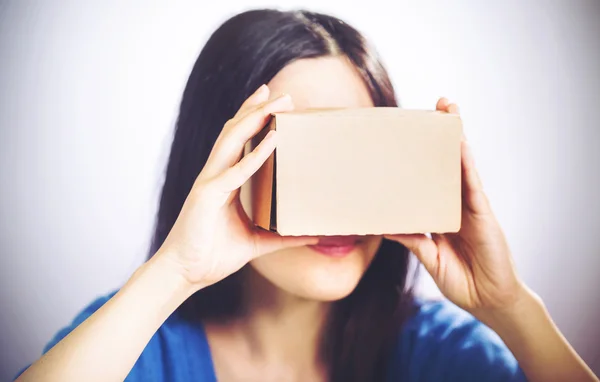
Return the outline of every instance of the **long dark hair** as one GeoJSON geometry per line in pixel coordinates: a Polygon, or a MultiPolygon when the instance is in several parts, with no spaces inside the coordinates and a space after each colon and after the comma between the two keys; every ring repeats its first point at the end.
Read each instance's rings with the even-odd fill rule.
{"type": "MultiPolygon", "coordinates": [[[[156,253],[174,224],[195,179],[203,167],[224,123],[233,116],[244,100],[263,83],[267,83],[285,66],[298,59],[337,55],[347,56],[361,75],[376,106],[397,106],[394,90],[387,73],[374,51],[359,32],[339,19],[321,14],[302,11],[284,12],[273,10],[254,10],[237,15],[228,20],[212,34],[196,61],[184,91],[161,196],[151,253],[156,253]]],[[[384,239],[373,261],[356,288],[347,298],[334,302],[320,350],[322,361],[328,366],[329,380],[337,382],[384,380],[391,351],[403,321],[410,313],[412,295],[407,283],[409,257],[407,249],[399,244],[384,239]]],[[[243,280],[240,271],[215,284],[194,294],[178,310],[188,320],[208,320],[232,317],[241,312],[241,291],[243,280]]]]}

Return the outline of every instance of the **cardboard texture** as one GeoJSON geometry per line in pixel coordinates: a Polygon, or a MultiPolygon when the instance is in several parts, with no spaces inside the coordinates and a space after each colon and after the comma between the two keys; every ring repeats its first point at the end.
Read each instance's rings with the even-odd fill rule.
{"type": "Polygon", "coordinates": [[[457,232],[461,223],[461,162],[460,145],[462,133],[462,123],[459,116],[435,111],[411,110],[390,107],[372,108],[316,110],[275,114],[269,124],[252,141],[251,148],[255,147],[271,128],[277,130],[277,150],[251,179],[251,209],[254,222],[261,227],[275,231],[282,235],[359,235],[392,233],[457,232]]]}

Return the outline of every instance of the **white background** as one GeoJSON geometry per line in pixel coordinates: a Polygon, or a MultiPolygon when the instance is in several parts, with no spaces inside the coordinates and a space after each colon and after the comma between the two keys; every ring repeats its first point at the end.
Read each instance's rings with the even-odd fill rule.
{"type": "MultiPolygon", "coordinates": [[[[137,1],[20,1],[0,2],[0,257],[1,381],[38,357],[44,343],[91,300],[120,286],[146,256],[164,167],[181,92],[192,65],[209,34],[228,17],[244,9],[273,5],[265,2],[137,1]]],[[[596,372],[600,372],[600,306],[598,272],[600,268],[600,165],[598,113],[600,102],[600,7],[599,1],[497,2],[428,2],[370,1],[355,5],[343,0],[303,0],[302,7],[337,15],[364,32],[376,45],[389,69],[403,107],[432,108],[442,94],[458,102],[487,192],[511,244],[521,276],[543,298],[558,326],[596,372]]],[[[429,279],[423,279],[422,291],[436,294],[429,279]]],[[[283,9],[298,8],[298,2],[278,2],[283,9]]]]}

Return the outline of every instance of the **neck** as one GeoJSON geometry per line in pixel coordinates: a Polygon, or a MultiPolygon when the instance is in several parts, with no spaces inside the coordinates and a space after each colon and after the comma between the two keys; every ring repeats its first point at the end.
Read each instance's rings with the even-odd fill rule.
{"type": "Polygon", "coordinates": [[[319,356],[322,332],[329,309],[330,303],[307,300],[290,294],[273,285],[249,266],[246,273],[247,281],[244,299],[247,314],[236,323],[239,333],[248,345],[253,358],[259,356],[263,362],[270,363],[283,364],[293,368],[321,369],[321,362],[319,356]]]}

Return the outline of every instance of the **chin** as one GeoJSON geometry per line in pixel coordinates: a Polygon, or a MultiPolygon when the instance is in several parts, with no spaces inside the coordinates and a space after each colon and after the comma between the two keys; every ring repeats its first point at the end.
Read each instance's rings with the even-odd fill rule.
{"type": "Polygon", "coordinates": [[[262,277],[281,290],[304,299],[327,302],[343,299],[353,292],[373,259],[382,239],[378,237],[359,238],[351,249],[345,248],[301,247],[284,250],[265,255],[252,261],[250,265],[262,277]]]}

